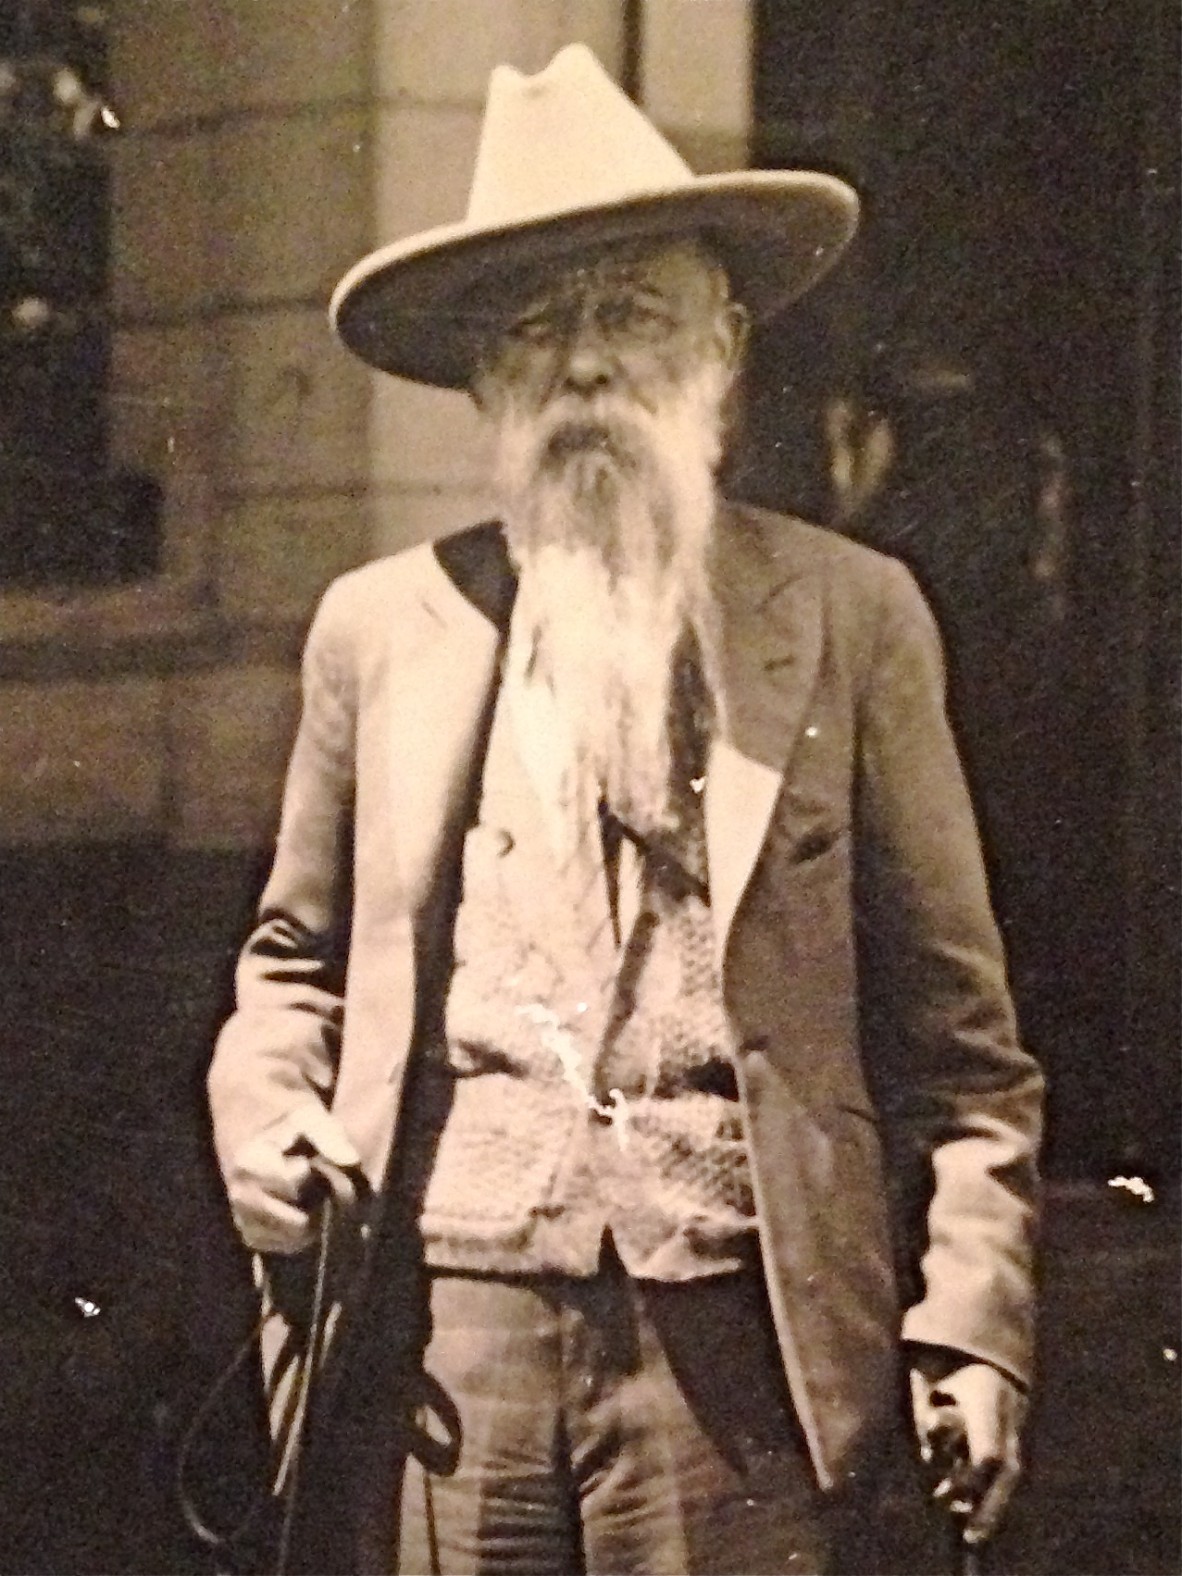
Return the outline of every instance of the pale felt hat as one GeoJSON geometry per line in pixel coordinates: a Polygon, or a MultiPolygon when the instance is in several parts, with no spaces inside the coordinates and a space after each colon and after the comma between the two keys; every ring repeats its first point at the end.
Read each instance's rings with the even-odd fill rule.
{"type": "Polygon", "coordinates": [[[337,285],[330,305],[330,320],[348,349],[382,371],[433,384],[462,388],[470,379],[474,323],[523,271],[605,243],[648,236],[702,234],[728,268],[733,288],[757,318],[766,318],[805,292],[825,274],[854,235],[859,203],[852,189],[836,178],[813,171],[743,171],[699,177],[612,80],[586,46],[575,44],[561,50],[543,71],[529,77],[506,65],[493,70],[466,218],[383,246],[356,264],[337,285]]]}

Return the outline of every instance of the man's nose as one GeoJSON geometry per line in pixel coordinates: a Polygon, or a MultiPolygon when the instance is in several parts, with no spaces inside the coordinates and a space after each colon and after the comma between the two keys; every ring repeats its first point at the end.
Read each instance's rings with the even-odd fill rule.
{"type": "Polygon", "coordinates": [[[562,370],[562,381],[567,388],[583,394],[604,387],[612,381],[617,371],[615,357],[608,336],[592,314],[586,312],[571,330],[565,349],[562,370]]]}

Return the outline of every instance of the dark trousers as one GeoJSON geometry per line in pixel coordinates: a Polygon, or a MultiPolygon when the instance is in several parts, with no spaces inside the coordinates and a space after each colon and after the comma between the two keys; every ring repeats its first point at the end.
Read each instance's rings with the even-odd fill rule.
{"type": "Polygon", "coordinates": [[[816,1576],[833,1570],[834,1510],[819,1493],[782,1373],[760,1273],[756,1269],[679,1284],[633,1281],[610,1254],[595,1278],[505,1277],[434,1273],[430,1286],[430,1326],[425,1353],[426,1396],[418,1419],[427,1443],[404,1472],[396,1534],[380,1504],[363,1521],[360,1569],[406,1576],[614,1576],[618,1573],[688,1576],[742,1572],[750,1576],[816,1576]]]}

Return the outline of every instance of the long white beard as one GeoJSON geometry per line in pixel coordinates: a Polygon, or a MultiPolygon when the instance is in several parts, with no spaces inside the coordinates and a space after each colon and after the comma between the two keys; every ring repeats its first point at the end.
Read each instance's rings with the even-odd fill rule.
{"type": "Polygon", "coordinates": [[[519,570],[521,607],[534,644],[539,674],[550,685],[574,741],[581,768],[591,776],[613,810],[642,833],[676,826],[687,762],[676,760],[671,723],[676,678],[687,673],[687,654],[697,662],[698,689],[717,711],[716,649],[710,569],[715,503],[714,476],[721,453],[722,413],[727,381],[723,368],[709,362],[651,412],[619,397],[558,400],[532,420],[507,412],[499,428],[498,478],[510,549],[519,570]]]}

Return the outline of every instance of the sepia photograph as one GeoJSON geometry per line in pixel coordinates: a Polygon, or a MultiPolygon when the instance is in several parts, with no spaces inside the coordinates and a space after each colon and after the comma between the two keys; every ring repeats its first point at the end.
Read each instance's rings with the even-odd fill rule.
{"type": "Polygon", "coordinates": [[[1181,16],[1158,0],[2,0],[0,44],[0,1576],[1182,1576],[1182,727],[1181,16]]]}

